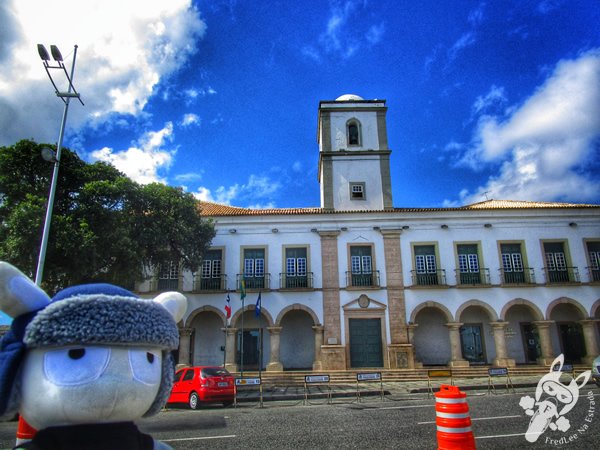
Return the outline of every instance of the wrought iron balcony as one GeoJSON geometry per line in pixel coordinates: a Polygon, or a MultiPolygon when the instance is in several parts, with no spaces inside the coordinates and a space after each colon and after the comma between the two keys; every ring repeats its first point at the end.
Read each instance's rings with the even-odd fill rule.
{"type": "Polygon", "coordinates": [[[461,272],[460,268],[455,270],[457,285],[464,286],[475,286],[490,285],[489,268],[481,268],[477,271],[461,272]]]}
{"type": "Polygon", "coordinates": [[[412,280],[412,284],[416,286],[446,286],[446,275],[444,269],[440,269],[435,271],[424,273],[418,272],[414,270],[411,271],[412,280]]]}
{"type": "Polygon", "coordinates": [[[211,277],[204,277],[200,275],[196,275],[194,279],[193,290],[197,292],[216,291],[227,291],[227,275],[222,275],[211,277]]]}
{"type": "Polygon", "coordinates": [[[535,274],[533,268],[525,268],[521,271],[509,271],[502,268],[500,270],[501,284],[511,285],[526,284],[535,284],[535,274]]]}
{"type": "Polygon", "coordinates": [[[303,274],[291,273],[280,273],[279,276],[280,281],[279,283],[280,289],[313,289],[313,272],[308,272],[303,274]]]}
{"type": "Polygon", "coordinates": [[[155,291],[175,291],[179,289],[179,278],[158,278],[153,286],[155,291]]]}
{"type": "Polygon", "coordinates": [[[577,267],[565,267],[560,269],[544,267],[544,271],[546,276],[546,283],[551,284],[575,283],[579,283],[580,281],[579,275],[577,267]]]}
{"type": "Polygon", "coordinates": [[[365,271],[358,272],[346,271],[346,287],[380,287],[380,280],[379,271],[363,272],[365,271]]]}
{"type": "Polygon", "coordinates": [[[589,280],[594,283],[596,282],[600,282],[600,268],[598,267],[587,267],[588,272],[589,280]]]}
{"type": "Polygon", "coordinates": [[[270,289],[270,273],[264,273],[266,274],[259,275],[237,274],[236,281],[236,290],[241,290],[241,284],[242,278],[245,282],[245,290],[259,290],[263,289],[266,290],[270,289]]]}

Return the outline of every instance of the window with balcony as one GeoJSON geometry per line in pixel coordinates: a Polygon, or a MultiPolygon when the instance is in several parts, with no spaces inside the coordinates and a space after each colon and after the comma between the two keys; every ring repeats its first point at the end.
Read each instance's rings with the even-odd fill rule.
{"type": "Polygon", "coordinates": [[[588,254],[589,263],[590,265],[588,269],[590,282],[600,282],[600,241],[586,241],[586,246],[588,254]]]}
{"type": "Polygon", "coordinates": [[[312,278],[308,272],[307,255],[307,247],[289,247],[285,249],[285,272],[281,274],[281,288],[287,289],[304,288],[312,288],[312,278]]]}
{"type": "Polygon", "coordinates": [[[503,284],[517,284],[534,283],[533,270],[530,268],[524,267],[524,258],[521,243],[500,243],[501,261],[501,278],[503,284]]]}
{"type": "Polygon", "coordinates": [[[226,290],[225,281],[225,277],[222,272],[223,253],[222,249],[212,249],[207,251],[206,252],[202,262],[199,279],[196,279],[196,283],[195,290],[203,291],[212,290],[226,290]]]}
{"type": "Polygon", "coordinates": [[[545,261],[545,270],[548,283],[560,283],[579,282],[579,277],[577,267],[569,267],[566,249],[566,242],[544,242],[543,245],[545,261]]]}
{"type": "Polygon", "coordinates": [[[265,281],[266,280],[265,265],[265,248],[253,248],[251,249],[244,249],[243,254],[243,272],[242,276],[245,281],[245,285],[246,289],[263,289],[268,287],[265,281]]]}
{"type": "Polygon", "coordinates": [[[178,290],[179,284],[179,276],[180,274],[179,263],[175,261],[166,261],[159,265],[157,291],[165,291],[178,290]]]}
{"type": "Polygon", "coordinates": [[[347,285],[355,287],[373,287],[379,285],[378,272],[374,271],[373,268],[372,247],[369,245],[362,245],[358,246],[350,246],[350,271],[347,285]]]}
{"type": "Polygon", "coordinates": [[[424,286],[441,285],[445,284],[445,278],[443,270],[438,269],[436,256],[435,245],[416,245],[413,248],[414,256],[413,284],[424,286]]]}
{"type": "Polygon", "coordinates": [[[456,248],[458,259],[457,280],[460,285],[474,285],[489,284],[489,275],[486,269],[480,267],[480,260],[478,248],[478,244],[457,244],[456,248]]]}

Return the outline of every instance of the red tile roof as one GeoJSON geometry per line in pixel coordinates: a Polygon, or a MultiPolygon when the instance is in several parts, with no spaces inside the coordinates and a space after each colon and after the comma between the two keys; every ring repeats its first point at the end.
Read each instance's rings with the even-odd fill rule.
{"type": "Polygon", "coordinates": [[[237,207],[209,202],[199,201],[199,206],[202,216],[212,217],[239,216],[284,215],[340,214],[347,213],[381,213],[453,211],[478,210],[499,210],[522,209],[565,209],[569,208],[578,209],[600,209],[600,205],[594,204],[561,203],[555,202],[536,202],[505,200],[489,200],[477,203],[460,207],[444,208],[395,208],[391,210],[351,211],[331,211],[316,207],[310,208],[282,208],[254,209],[237,207]]]}

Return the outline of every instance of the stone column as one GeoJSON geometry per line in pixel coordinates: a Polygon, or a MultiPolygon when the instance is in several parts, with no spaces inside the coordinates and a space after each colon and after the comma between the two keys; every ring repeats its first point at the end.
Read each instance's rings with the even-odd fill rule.
{"type": "Polygon", "coordinates": [[[236,361],[236,340],[238,328],[234,328],[228,327],[223,329],[226,333],[225,364],[224,368],[230,372],[238,372],[238,367],[236,361]]]}
{"type": "Polygon", "coordinates": [[[324,327],[320,325],[318,325],[311,327],[314,331],[314,354],[313,371],[321,371],[323,368],[321,357],[321,348],[323,344],[323,331],[324,327]]]}
{"type": "Polygon", "coordinates": [[[324,370],[346,370],[346,359],[345,348],[341,343],[341,319],[340,294],[337,239],[340,231],[323,231],[319,233],[321,241],[322,275],[323,290],[324,339],[325,341],[321,349],[321,357],[324,370]]]}
{"type": "Polygon", "coordinates": [[[464,323],[453,322],[445,324],[448,328],[449,334],[449,338],[451,349],[451,359],[448,365],[451,367],[469,367],[469,362],[462,357],[462,353],[460,337],[460,328],[464,323]]]}
{"type": "Polygon", "coordinates": [[[535,325],[537,330],[542,354],[537,360],[539,365],[544,365],[548,366],[552,363],[555,358],[550,335],[550,325],[554,323],[554,321],[535,321],[531,323],[535,325]]]}
{"type": "Polygon", "coordinates": [[[185,366],[189,366],[190,364],[191,335],[193,331],[193,328],[180,328],[179,331],[180,336],[179,347],[179,358],[178,362],[177,367],[185,366]]]}
{"type": "Polygon", "coordinates": [[[582,327],[583,334],[586,350],[586,355],[582,359],[582,363],[583,363],[589,366],[600,352],[596,336],[596,324],[600,321],[597,319],[586,319],[578,322],[582,327]]]}
{"type": "Polygon", "coordinates": [[[510,367],[515,367],[516,363],[514,359],[508,358],[506,346],[506,341],[505,330],[509,323],[510,322],[490,322],[490,326],[492,327],[495,346],[496,348],[496,356],[493,361],[493,366],[510,367]]]}
{"type": "Polygon", "coordinates": [[[280,334],[283,327],[268,327],[266,328],[270,335],[270,360],[266,367],[266,371],[283,371],[283,367],[280,361],[280,334]]]}
{"type": "MultiPolygon", "coordinates": [[[[419,324],[409,323],[409,325],[407,325],[408,341],[413,347],[414,350],[414,335],[415,331],[419,324]]],[[[423,363],[417,360],[415,354],[414,361],[414,368],[423,368],[423,363]]]]}

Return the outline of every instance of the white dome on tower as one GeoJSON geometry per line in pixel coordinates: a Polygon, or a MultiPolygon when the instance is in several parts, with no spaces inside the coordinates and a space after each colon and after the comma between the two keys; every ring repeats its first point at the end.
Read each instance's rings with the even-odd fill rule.
{"type": "Polygon", "coordinates": [[[361,97],[357,95],[353,94],[344,94],[336,99],[336,101],[362,101],[365,100],[361,97]]]}

